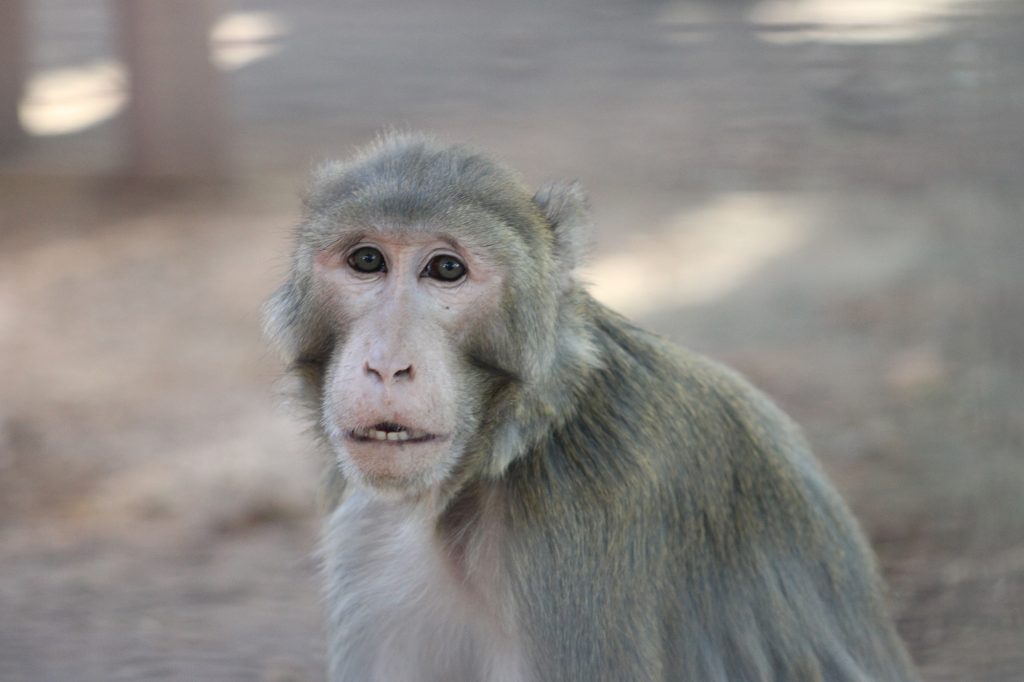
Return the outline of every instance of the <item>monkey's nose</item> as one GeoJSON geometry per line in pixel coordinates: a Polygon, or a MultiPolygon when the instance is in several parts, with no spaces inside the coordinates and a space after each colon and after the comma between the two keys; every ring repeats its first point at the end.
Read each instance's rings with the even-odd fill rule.
{"type": "Polygon", "coordinates": [[[398,367],[389,367],[387,363],[374,363],[366,362],[364,365],[364,370],[368,375],[372,376],[383,383],[389,383],[404,379],[412,380],[413,376],[413,368],[411,364],[403,366],[401,365],[405,363],[395,363],[398,367]]]}

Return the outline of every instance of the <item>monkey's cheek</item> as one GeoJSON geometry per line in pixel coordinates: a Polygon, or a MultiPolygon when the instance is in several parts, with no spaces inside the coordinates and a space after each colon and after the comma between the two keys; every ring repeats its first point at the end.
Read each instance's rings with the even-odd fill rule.
{"type": "Polygon", "coordinates": [[[346,438],[341,455],[355,468],[362,479],[372,486],[392,488],[418,487],[439,477],[446,457],[451,450],[450,439],[436,439],[425,442],[369,441],[346,438]]]}

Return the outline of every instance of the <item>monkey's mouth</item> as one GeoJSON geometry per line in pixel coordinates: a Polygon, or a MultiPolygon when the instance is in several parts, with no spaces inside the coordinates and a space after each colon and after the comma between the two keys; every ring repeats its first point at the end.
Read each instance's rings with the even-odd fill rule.
{"type": "Polygon", "coordinates": [[[348,436],[354,440],[363,442],[376,441],[419,443],[435,440],[437,436],[426,431],[410,428],[400,424],[389,422],[382,422],[370,427],[353,429],[349,432],[348,436]]]}

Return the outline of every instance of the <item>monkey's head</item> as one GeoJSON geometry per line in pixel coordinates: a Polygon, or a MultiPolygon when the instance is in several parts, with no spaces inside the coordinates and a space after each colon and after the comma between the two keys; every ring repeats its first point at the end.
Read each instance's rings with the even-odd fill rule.
{"type": "Polygon", "coordinates": [[[567,409],[573,379],[592,361],[588,336],[578,311],[584,297],[572,274],[584,243],[585,199],[576,185],[552,185],[532,196],[513,172],[467,148],[441,145],[421,135],[388,135],[348,162],[327,164],[316,171],[298,230],[290,277],[268,302],[266,326],[292,370],[303,381],[318,418],[319,429],[345,479],[378,489],[418,494],[470,476],[497,476],[567,409]]]}

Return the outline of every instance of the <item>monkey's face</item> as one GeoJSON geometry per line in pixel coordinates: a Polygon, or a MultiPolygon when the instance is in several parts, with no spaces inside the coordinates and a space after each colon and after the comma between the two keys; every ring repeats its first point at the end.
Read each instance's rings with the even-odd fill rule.
{"type": "Polygon", "coordinates": [[[326,164],[316,171],[306,202],[289,279],[267,301],[266,330],[300,381],[303,399],[316,410],[321,429],[347,481],[415,495],[473,475],[501,476],[508,465],[545,433],[574,371],[592,361],[588,336],[561,307],[575,284],[572,275],[582,248],[586,219],[585,198],[575,185],[549,185],[533,196],[513,172],[468,149],[438,144],[420,135],[386,135],[377,145],[347,162],[326,164]]]}
{"type": "Polygon", "coordinates": [[[313,257],[314,286],[321,310],[332,320],[336,342],[325,374],[321,420],[330,445],[346,478],[380,489],[414,492],[437,485],[453,471],[468,441],[478,429],[486,381],[465,361],[465,349],[482,320],[493,317],[502,295],[503,268],[481,250],[434,231],[410,230],[361,230],[320,251],[313,257]]]}

